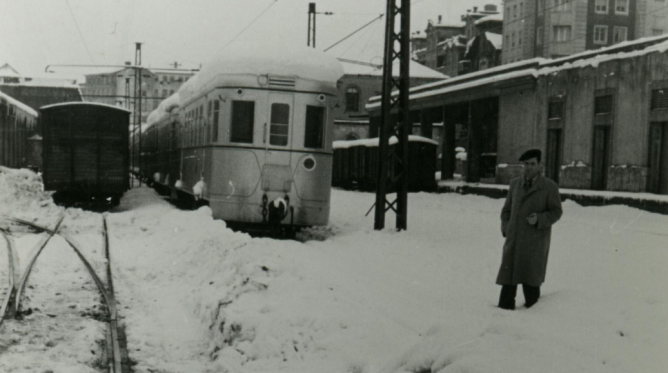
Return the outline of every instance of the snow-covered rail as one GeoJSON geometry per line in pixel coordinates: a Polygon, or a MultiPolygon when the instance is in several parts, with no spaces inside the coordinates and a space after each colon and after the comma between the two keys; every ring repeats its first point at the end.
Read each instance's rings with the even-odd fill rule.
{"type": "Polygon", "coordinates": [[[62,217],[54,229],[47,228],[31,222],[15,218],[8,218],[13,222],[30,227],[38,231],[50,234],[47,238],[43,239],[40,245],[25,271],[18,286],[14,283],[13,254],[13,246],[11,238],[5,231],[0,229],[8,245],[11,281],[2,308],[1,316],[19,314],[20,303],[22,294],[25,288],[28,277],[37,258],[52,237],[57,234],[62,237],[73,250],[82,262],[94,281],[107,306],[109,317],[109,326],[107,332],[106,352],[108,372],[121,373],[128,371],[127,364],[124,368],[122,361],[122,349],[120,345],[119,330],[117,316],[116,303],[114,295],[109,254],[109,244],[106,219],[103,218],[103,227],[102,232],[104,244],[104,251],[107,261],[107,287],[102,281],[73,239],[58,231],[63,219],[62,217]],[[4,312],[7,307],[9,314],[4,312]]]}
{"type": "Polygon", "coordinates": [[[7,254],[8,259],[7,274],[8,279],[6,287],[4,289],[4,297],[0,309],[0,325],[4,320],[5,316],[7,313],[8,307],[13,296],[15,294],[16,288],[14,261],[14,251],[15,253],[14,243],[11,237],[5,230],[0,228],[0,232],[6,244],[7,254]]]}

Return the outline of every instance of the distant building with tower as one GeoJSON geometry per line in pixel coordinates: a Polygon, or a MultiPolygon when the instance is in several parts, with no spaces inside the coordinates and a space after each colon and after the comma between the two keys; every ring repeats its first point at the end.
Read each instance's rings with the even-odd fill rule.
{"type": "Polygon", "coordinates": [[[503,18],[495,5],[489,4],[481,9],[474,7],[461,17],[461,21],[454,23],[444,23],[440,14],[436,23],[430,20],[424,33],[417,32],[411,37],[412,59],[423,65],[452,77],[496,66],[501,63],[502,38],[503,18]]]}

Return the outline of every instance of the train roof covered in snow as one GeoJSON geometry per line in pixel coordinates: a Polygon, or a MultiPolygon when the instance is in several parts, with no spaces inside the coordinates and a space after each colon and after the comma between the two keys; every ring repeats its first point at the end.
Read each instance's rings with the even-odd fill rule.
{"type": "Polygon", "coordinates": [[[235,43],[224,49],[211,61],[203,66],[202,70],[183,85],[178,91],[182,106],[199,96],[200,94],[216,87],[248,87],[270,89],[288,89],[297,91],[316,92],[337,95],[336,83],[343,74],[343,69],[340,63],[334,57],[317,50],[301,46],[289,46],[273,44],[235,43]]]}
{"type": "Polygon", "coordinates": [[[252,88],[323,93],[333,95],[337,94],[336,82],[345,74],[342,65],[336,58],[314,49],[301,46],[288,46],[272,44],[244,43],[235,43],[224,49],[181,87],[177,92],[160,103],[159,107],[150,114],[147,121],[149,125],[167,117],[173,110],[184,106],[214,88],[252,88]]]}

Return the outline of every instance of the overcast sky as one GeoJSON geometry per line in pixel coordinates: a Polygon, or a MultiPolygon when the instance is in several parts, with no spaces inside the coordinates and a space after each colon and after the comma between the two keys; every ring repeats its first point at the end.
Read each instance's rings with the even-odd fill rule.
{"type": "MultiPolygon", "coordinates": [[[[386,0],[0,0],[0,64],[8,63],[25,76],[44,76],[45,66],[56,64],[121,64],[125,61],[134,61],[135,42],[142,42],[142,65],[150,67],[166,67],[177,62],[188,68],[198,67],[224,48],[229,41],[259,40],[277,43],[296,43],[305,45],[307,40],[308,2],[316,2],[318,12],[332,11],[334,15],[317,15],[317,47],[323,50],[386,11],[386,0]]],[[[412,0],[411,31],[424,30],[429,19],[435,20],[442,14],[444,22],[457,22],[467,9],[486,4],[500,5],[502,0],[412,0]]],[[[377,63],[382,62],[384,17],[326,53],[339,57],[377,63]]],[[[52,76],[74,76],[91,70],[77,70],[69,68],[57,68],[52,76]]]]}

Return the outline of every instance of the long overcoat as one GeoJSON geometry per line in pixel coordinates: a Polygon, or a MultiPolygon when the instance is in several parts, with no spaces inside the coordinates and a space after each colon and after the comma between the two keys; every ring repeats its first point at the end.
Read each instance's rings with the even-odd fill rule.
{"type": "Polygon", "coordinates": [[[501,230],[506,239],[503,249],[502,261],[496,283],[500,285],[511,285],[524,284],[532,286],[539,286],[544,283],[551,238],[551,226],[561,218],[562,214],[561,201],[558,186],[551,180],[539,174],[530,188],[525,189],[523,177],[513,179],[501,214],[501,230]],[[537,214],[538,219],[535,225],[528,224],[527,217],[533,213],[537,214]]]}

